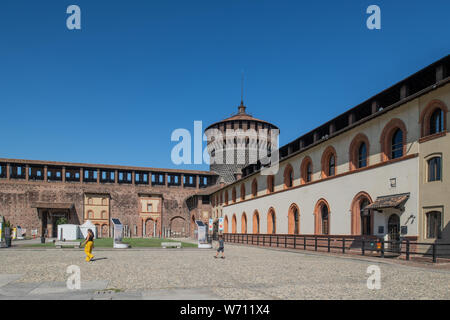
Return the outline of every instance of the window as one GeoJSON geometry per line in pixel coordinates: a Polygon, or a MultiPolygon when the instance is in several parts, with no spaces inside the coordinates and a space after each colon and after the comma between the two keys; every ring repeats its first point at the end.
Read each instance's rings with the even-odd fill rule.
{"type": "Polygon", "coordinates": [[[434,238],[440,239],[441,237],[441,212],[435,211],[431,211],[433,212],[429,212],[426,214],[427,224],[427,238],[432,239],[436,239],[434,238]]]}
{"type": "Polygon", "coordinates": [[[257,196],[257,181],[255,178],[252,183],[252,196],[255,197],[257,196]]]}
{"type": "Polygon", "coordinates": [[[306,156],[302,161],[300,169],[301,175],[301,184],[304,184],[312,181],[312,176],[313,170],[312,161],[310,157],[308,156],[306,156]]]}
{"type": "Polygon", "coordinates": [[[240,190],[240,198],[241,200],[245,200],[245,191],[246,193],[245,188],[245,184],[242,184],[240,190]]]}
{"type": "Polygon", "coordinates": [[[229,202],[228,195],[228,190],[226,190],[225,193],[225,205],[228,205],[228,200],[229,202]]]}
{"type": "Polygon", "coordinates": [[[285,188],[291,188],[293,185],[293,169],[291,165],[289,164],[288,164],[285,169],[284,174],[284,178],[285,188]]]}
{"type": "Polygon", "coordinates": [[[326,205],[322,205],[321,210],[322,229],[322,234],[327,235],[329,234],[329,219],[328,208],[326,205]]]}
{"type": "Polygon", "coordinates": [[[275,212],[272,207],[268,212],[267,219],[267,233],[270,234],[275,234],[276,232],[276,217],[275,212]]]}
{"type": "Polygon", "coordinates": [[[396,130],[392,136],[391,145],[391,159],[395,159],[399,158],[403,156],[403,133],[401,129],[396,129],[396,130]]]}
{"type": "Polygon", "coordinates": [[[441,181],[441,157],[434,157],[429,160],[428,161],[428,182],[437,181],[441,181]]]}
{"type": "Polygon", "coordinates": [[[442,109],[438,108],[432,114],[430,120],[430,134],[434,134],[442,132],[444,129],[444,113],[442,109]]]}
{"type": "Polygon", "coordinates": [[[420,116],[421,130],[421,137],[427,137],[425,136],[441,133],[446,131],[446,120],[448,109],[446,105],[441,101],[436,99],[429,102],[422,112],[420,116]]]}
{"type": "Polygon", "coordinates": [[[337,167],[336,169],[337,158],[335,149],[331,146],[328,146],[325,150],[322,155],[321,163],[322,167],[322,178],[325,178],[336,175],[337,167]]]}
{"type": "Polygon", "coordinates": [[[267,178],[267,192],[269,193],[273,193],[274,191],[274,175],[269,175],[267,178]]]}
{"type": "Polygon", "coordinates": [[[335,174],[335,159],[334,155],[331,155],[329,159],[328,176],[334,176],[335,174]]]}
{"type": "Polygon", "coordinates": [[[363,168],[367,166],[367,148],[365,143],[363,142],[362,142],[359,147],[358,152],[358,168],[363,168]]]}
{"type": "Polygon", "coordinates": [[[253,217],[253,233],[255,234],[259,234],[260,230],[260,229],[259,213],[256,211],[255,211],[253,217]]]}
{"type": "Polygon", "coordinates": [[[306,171],[307,169],[306,174],[306,182],[311,182],[312,180],[312,163],[308,163],[307,166],[306,171]]]}
{"type": "Polygon", "coordinates": [[[235,203],[236,201],[236,189],[237,188],[233,187],[232,192],[232,202],[235,203]]]}
{"type": "Polygon", "coordinates": [[[153,212],[153,207],[151,203],[147,203],[147,212],[153,212]]]}

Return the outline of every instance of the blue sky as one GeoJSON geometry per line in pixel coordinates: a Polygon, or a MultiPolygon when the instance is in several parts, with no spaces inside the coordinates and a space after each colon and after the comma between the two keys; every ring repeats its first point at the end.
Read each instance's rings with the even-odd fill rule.
{"type": "Polygon", "coordinates": [[[248,112],[258,118],[275,123],[281,128],[280,144],[287,143],[449,53],[450,45],[450,2],[446,0],[414,1],[318,1],[314,2],[267,0],[190,1],[158,0],[88,0],[43,0],[39,1],[1,0],[0,5],[0,99],[1,121],[0,157],[189,169],[209,169],[207,165],[174,166],[169,156],[175,143],[170,141],[171,132],[179,127],[193,131],[193,121],[202,120],[205,126],[236,113],[240,98],[241,72],[245,71],[245,100],[248,112]],[[71,31],[66,28],[66,8],[73,3],[81,7],[82,14],[82,30],[71,31]],[[376,3],[381,9],[381,30],[368,30],[366,26],[366,7],[376,3]]]}

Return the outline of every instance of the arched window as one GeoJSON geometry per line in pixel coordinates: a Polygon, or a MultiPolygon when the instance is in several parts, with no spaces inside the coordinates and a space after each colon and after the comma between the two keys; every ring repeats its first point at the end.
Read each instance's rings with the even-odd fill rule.
{"type": "Polygon", "coordinates": [[[313,169],[312,162],[311,158],[308,156],[302,160],[301,169],[300,167],[301,177],[301,184],[304,184],[312,181],[312,173],[313,169]]]}
{"type": "Polygon", "coordinates": [[[323,153],[322,158],[321,165],[322,163],[322,178],[324,178],[336,175],[336,168],[337,158],[335,149],[331,146],[328,146],[323,153]]]}
{"type": "Polygon", "coordinates": [[[442,132],[444,129],[444,113],[442,109],[438,108],[432,113],[430,120],[430,134],[434,134],[442,132]]]}
{"type": "Polygon", "coordinates": [[[241,200],[245,200],[245,184],[243,183],[241,184],[240,193],[240,198],[241,200]]]}
{"type": "Polygon", "coordinates": [[[108,211],[102,211],[101,214],[102,219],[106,219],[104,220],[108,219],[107,212],[108,211]]]}
{"type": "Polygon", "coordinates": [[[358,133],[353,139],[350,145],[349,152],[349,170],[351,171],[356,169],[363,168],[368,166],[369,148],[369,141],[366,135],[362,133],[358,133]]]}
{"type": "Polygon", "coordinates": [[[367,166],[367,147],[365,143],[363,142],[362,142],[359,147],[358,150],[358,168],[363,168],[367,166]]]}
{"type": "Polygon", "coordinates": [[[274,191],[274,175],[269,175],[267,178],[267,193],[273,193],[274,191]]]}
{"type": "Polygon", "coordinates": [[[321,234],[328,235],[330,231],[330,222],[329,224],[330,216],[330,212],[329,208],[330,208],[326,200],[322,199],[320,199],[316,204],[314,212],[315,218],[315,234],[321,234]]]}
{"type": "Polygon", "coordinates": [[[391,145],[391,159],[394,159],[399,158],[403,156],[403,134],[402,130],[398,128],[394,132],[392,136],[391,145]]]}
{"type": "Polygon", "coordinates": [[[256,178],[255,178],[252,183],[252,196],[255,197],[257,196],[257,191],[258,185],[257,187],[257,182],[256,178]]]}
{"type": "Polygon", "coordinates": [[[233,187],[232,192],[232,202],[235,203],[236,201],[236,189],[237,188],[233,187]]]}
{"type": "Polygon", "coordinates": [[[260,232],[260,220],[258,211],[255,210],[254,214],[253,215],[253,233],[255,234],[259,234],[260,232]]]}
{"type": "Polygon", "coordinates": [[[293,204],[290,208],[289,210],[288,217],[288,233],[291,234],[299,234],[299,211],[297,205],[293,204]]]}
{"type": "Polygon", "coordinates": [[[93,219],[94,217],[94,212],[91,210],[89,210],[88,213],[88,219],[93,219]]]}
{"type": "Polygon", "coordinates": [[[421,137],[427,136],[440,133],[445,131],[447,126],[446,121],[447,114],[448,110],[446,105],[442,101],[438,100],[432,100],[423,110],[420,116],[421,130],[421,137]]]}
{"type": "Polygon", "coordinates": [[[441,181],[441,157],[433,157],[427,161],[428,165],[428,182],[437,181],[441,181]]]}
{"type": "Polygon", "coordinates": [[[407,132],[406,127],[403,121],[397,118],[393,118],[385,127],[381,135],[380,140],[382,152],[381,153],[381,161],[387,161],[387,160],[400,158],[404,156],[406,152],[406,138],[407,132]]]}
{"type": "Polygon", "coordinates": [[[242,234],[246,234],[247,232],[247,218],[245,212],[242,214],[241,221],[241,232],[242,234]]]}
{"type": "Polygon", "coordinates": [[[267,217],[267,233],[270,234],[275,234],[276,232],[276,217],[275,212],[273,208],[270,208],[267,217]]]}
{"type": "Polygon", "coordinates": [[[294,180],[293,173],[293,169],[291,165],[289,164],[287,164],[284,173],[284,180],[285,188],[291,188],[293,185],[293,178],[294,180]]]}
{"type": "Polygon", "coordinates": [[[351,207],[351,235],[373,235],[373,214],[371,210],[364,210],[368,205],[372,203],[372,200],[369,194],[363,191],[355,196],[352,202],[351,207]]]}
{"type": "Polygon", "coordinates": [[[426,212],[427,226],[427,238],[430,239],[440,239],[441,237],[441,212],[436,211],[432,211],[427,213],[426,212]]]}

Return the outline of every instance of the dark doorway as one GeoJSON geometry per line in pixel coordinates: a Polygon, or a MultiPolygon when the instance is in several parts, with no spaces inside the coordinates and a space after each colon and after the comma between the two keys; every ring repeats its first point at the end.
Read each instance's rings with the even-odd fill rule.
{"type": "Polygon", "coordinates": [[[393,214],[389,217],[388,224],[388,233],[389,241],[391,241],[389,247],[392,252],[396,252],[396,253],[400,251],[400,218],[397,214],[393,214]]]}

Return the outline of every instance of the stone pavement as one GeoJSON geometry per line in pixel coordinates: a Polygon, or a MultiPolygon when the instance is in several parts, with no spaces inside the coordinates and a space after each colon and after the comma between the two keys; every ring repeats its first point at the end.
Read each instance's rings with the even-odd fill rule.
{"type": "Polygon", "coordinates": [[[227,244],[225,249],[226,259],[214,259],[215,250],[190,248],[180,249],[132,249],[126,250],[94,249],[96,260],[88,263],[84,261],[84,252],[78,249],[0,249],[0,299],[112,299],[193,300],[216,299],[236,300],[259,299],[450,299],[450,270],[424,266],[403,265],[387,259],[329,255],[311,252],[239,246],[227,244]],[[69,290],[66,286],[67,275],[66,270],[69,265],[78,265],[81,271],[81,290],[69,290]],[[371,290],[367,289],[367,268],[372,265],[379,266],[381,273],[381,290],[371,290]]]}

